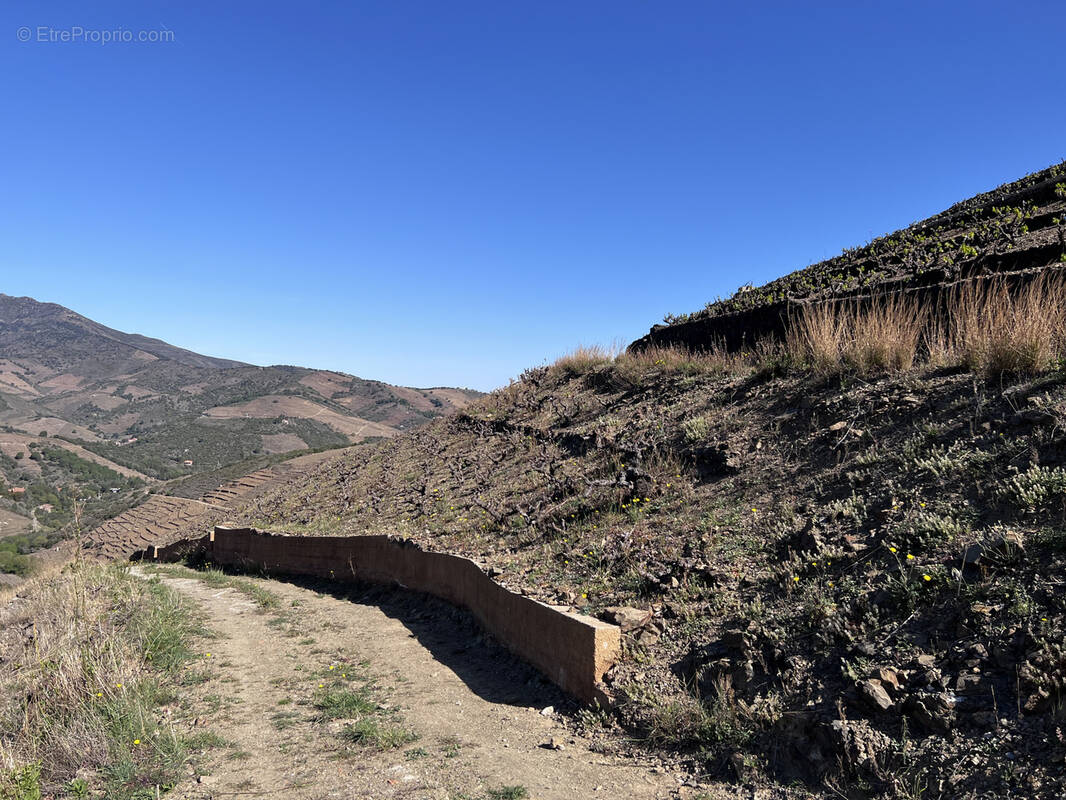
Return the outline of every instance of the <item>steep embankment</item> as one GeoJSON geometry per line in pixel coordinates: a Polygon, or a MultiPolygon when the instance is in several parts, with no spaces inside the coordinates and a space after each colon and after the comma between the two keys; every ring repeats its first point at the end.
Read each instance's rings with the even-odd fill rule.
{"type": "Polygon", "coordinates": [[[743,287],[730,298],[715,300],[698,312],[667,317],[667,325],[657,325],[633,346],[639,348],[677,345],[700,349],[722,345],[732,349],[754,344],[760,337],[783,334],[789,316],[799,306],[828,298],[858,297],[902,292],[927,304],[937,303],[958,282],[988,276],[1020,276],[1066,260],[1066,161],[959,203],[937,215],[877,239],[864,246],[845,250],[841,255],[785,275],[761,287],[743,287]]]}
{"type": "Polygon", "coordinates": [[[232,520],[293,530],[404,534],[433,548],[472,555],[498,572],[498,581],[614,619],[619,604],[647,610],[620,620],[631,629],[628,662],[611,675],[627,724],[654,743],[688,752],[713,772],[730,766],[766,778],[837,782],[861,779],[889,793],[920,784],[937,794],[1017,790],[1051,798],[1063,786],[1056,711],[1064,669],[1060,647],[1066,612],[1059,586],[1066,545],[1062,525],[1066,492],[1066,392],[1061,373],[1008,385],[990,385],[966,372],[922,368],[903,375],[827,381],[805,374],[714,374],[703,361],[652,363],[631,357],[612,362],[570,362],[530,373],[465,412],[378,447],[357,450],[237,509],[232,520]],[[1014,754],[1011,773],[996,771],[1004,747],[1014,754]]]}

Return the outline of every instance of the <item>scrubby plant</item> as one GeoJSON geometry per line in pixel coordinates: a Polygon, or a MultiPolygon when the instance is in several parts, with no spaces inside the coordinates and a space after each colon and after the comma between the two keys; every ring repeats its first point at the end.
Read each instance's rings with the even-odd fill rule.
{"type": "Polygon", "coordinates": [[[1035,466],[1026,471],[1012,477],[1003,488],[1002,495],[1016,505],[1030,512],[1048,511],[1057,500],[1061,506],[1066,500],[1066,468],[1035,466]]]}
{"type": "Polygon", "coordinates": [[[0,769],[0,800],[41,800],[42,795],[40,785],[41,769],[39,761],[21,766],[8,769],[0,769]]]}
{"type": "Polygon", "coordinates": [[[936,478],[941,478],[953,474],[959,474],[982,467],[994,460],[995,456],[991,453],[970,448],[960,441],[954,441],[948,447],[934,445],[927,453],[914,455],[910,460],[914,466],[929,473],[936,478]]]}
{"type": "Polygon", "coordinates": [[[711,427],[709,415],[702,415],[689,418],[682,422],[681,427],[686,441],[690,443],[696,443],[704,441],[710,433],[711,427]]]}
{"type": "Polygon", "coordinates": [[[919,511],[910,522],[909,529],[904,535],[904,540],[911,549],[930,549],[944,542],[957,540],[965,536],[969,531],[969,525],[964,521],[952,516],[944,516],[931,512],[919,511]]]}

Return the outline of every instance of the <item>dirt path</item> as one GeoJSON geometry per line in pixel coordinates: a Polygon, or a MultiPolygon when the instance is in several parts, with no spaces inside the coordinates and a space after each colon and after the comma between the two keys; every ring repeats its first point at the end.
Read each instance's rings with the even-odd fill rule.
{"type": "Polygon", "coordinates": [[[165,581],[200,604],[219,638],[208,642],[213,678],[196,689],[201,723],[230,742],[207,766],[212,774],[181,783],[170,796],[202,800],[227,797],[344,798],[433,798],[441,800],[524,797],[540,800],[696,798],[751,797],[735,787],[697,788],[681,785],[678,774],[590,751],[593,742],[568,730],[559,714],[541,713],[548,706],[563,708],[569,701],[528,667],[483,638],[467,618],[445,604],[403,593],[382,591],[352,599],[320,594],[309,588],[268,580],[252,581],[275,595],[280,607],[265,613],[244,590],[207,585],[199,579],[168,576],[165,581]],[[340,672],[372,676],[387,705],[418,740],[396,748],[384,749],[346,743],[339,735],[343,722],[324,722],[313,706],[316,691],[340,672]],[[545,747],[553,738],[560,749],[545,747]]]}

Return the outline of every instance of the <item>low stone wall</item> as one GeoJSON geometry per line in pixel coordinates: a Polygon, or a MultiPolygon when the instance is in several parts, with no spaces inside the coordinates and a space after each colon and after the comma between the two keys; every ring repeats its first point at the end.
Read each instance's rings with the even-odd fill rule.
{"type": "Polygon", "coordinates": [[[412,543],[383,536],[312,537],[271,534],[252,529],[219,527],[209,536],[195,542],[180,542],[165,548],[151,548],[146,555],[163,560],[176,560],[198,552],[215,564],[279,575],[305,575],[340,581],[353,580],[400,586],[436,596],[469,610],[487,630],[511,650],[534,665],[561,688],[585,702],[607,702],[600,679],[621,655],[619,627],[511,592],[495,582],[472,560],[451,555],[423,551],[412,543]]]}

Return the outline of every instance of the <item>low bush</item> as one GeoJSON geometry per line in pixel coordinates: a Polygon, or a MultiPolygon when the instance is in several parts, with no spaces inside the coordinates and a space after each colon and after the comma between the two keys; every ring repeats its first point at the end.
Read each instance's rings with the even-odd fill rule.
{"type": "Polygon", "coordinates": [[[1002,492],[1003,496],[1017,506],[1032,513],[1049,510],[1056,504],[1060,506],[1066,505],[1066,470],[1060,467],[1048,467],[1036,466],[1023,473],[1013,476],[1006,484],[1002,492]]]}

